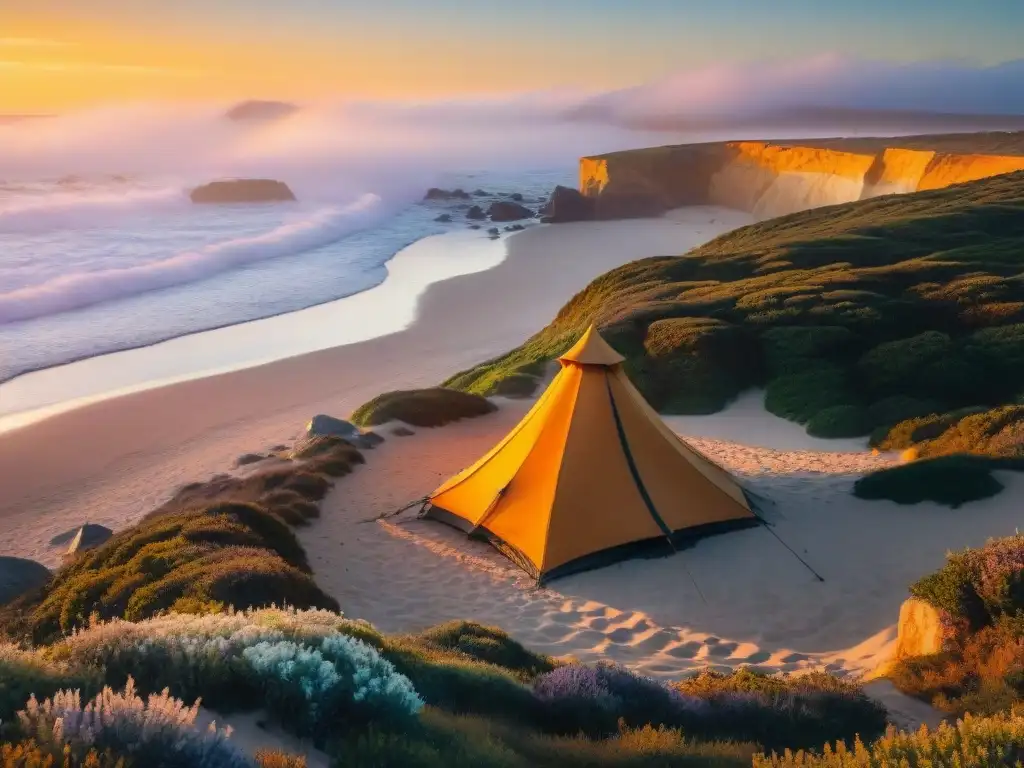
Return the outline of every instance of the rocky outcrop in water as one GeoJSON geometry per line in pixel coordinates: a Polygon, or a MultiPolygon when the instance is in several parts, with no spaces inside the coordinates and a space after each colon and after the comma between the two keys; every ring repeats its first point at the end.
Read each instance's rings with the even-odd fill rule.
{"type": "Polygon", "coordinates": [[[560,185],[555,187],[548,201],[545,205],[546,213],[545,219],[551,223],[563,223],[594,220],[596,216],[596,204],[594,199],[574,189],[560,185]]]}
{"type": "Polygon", "coordinates": [[[487,214],[479,205],[472,205],[466,213],[466,218],[472,220],[484,220],[487,218],[487,214]]]}
{"type": "Polygon", "coordinates": [[[507,222],[520,220],[533,217],[535,212],[516,202],[506,201],[499,201],[491,204],[487,212],[490,219],[495,222],[507,222]]]}
{"type": "Polygon", "coordinates": [[[288,185],[280,181],[264,179],[238,179],[234,180],[216,181],[193,189],[189,196],[193,203],[201,204],[262,203],[295,201],[296,197],[288,185]]]}
{"type": "Polygon", "coordinates": [[[460,188],[449,190],[438,188],[430,188],[424,196],[423,200],[463,200],[470,199],[470,194],[460,188]]]}

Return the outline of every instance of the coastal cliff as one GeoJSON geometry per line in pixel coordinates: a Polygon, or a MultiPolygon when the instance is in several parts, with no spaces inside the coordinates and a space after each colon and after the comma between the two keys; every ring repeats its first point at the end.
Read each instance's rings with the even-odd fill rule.
{"type": "Polygon", "coordinates": [[[694,205],[719,205],[749,212],[764,219],[816,207],[851,202],[888,194],[932,190],[1024,169],[1024,134],[1002,134],[1000,142],[985,137],[971,143],[968,135],[955,144],[949,137],[934,137],[933,148],[928,148],[927,136],[887,140],[831,140],[803,143],[746,141],[670,146],[627,151],[580,158],[580,192],[598,200],[607,195],[639,195],[656,200],[665,209],[694,205]],[[984,151],[998,148],[999,154],[984,151]]]}

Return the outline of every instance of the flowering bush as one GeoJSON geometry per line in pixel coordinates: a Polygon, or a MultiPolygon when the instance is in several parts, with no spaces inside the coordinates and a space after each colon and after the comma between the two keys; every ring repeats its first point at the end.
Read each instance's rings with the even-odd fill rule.
{"type": "Polygon", "coordinates": [[[165,691],[159,695],[151,695],[145,703],[137,694],[130,678],[123,692],[115,692],[108,687],[83,706],[80,691],[63,690],[41,703],[33,696],[18,715],[22,729],[36,738],[41,746],[63,752],[66,744],[73,751],[83,752],[94,748],[128,756],[140,765],[167,768],[253,768],[255,763],[228,741],[230,730],[218,730],[213,723],[205,732],[196,729],[194,723],[199,711],[198,702],[189,707],[165,691]]]}
{"type": "Polygon", "coordinates": [[[550,710],[549,723],[554,730],[564,733],[584,732],[595,736],[612,734],[618,730],[620,721],[630,727],[641,727],[645,725],[681,727],[693,724],[708,707],[702,700],[670,689],[652,679],[638,675],[614,664],[600,663],[594,666],[571,664],[556,669],[537,678],[534,684],[534,695],[550,710]]]}
{"type": "Polygon", "coordinates": [[[942,569],[921,579],[911,586],[911,593],[946,613],[953,629],[962,633],[974,631],[994,623],[1002,616],[1011,616],[1024,610],[1024,535],[1017,535],[991,540],[983,547],[949,554],[946,563],[942,569]]]}
{"type": "Polygon", "coordinates": [[[724,739],[756,742],[767,748],[814,747],[834,739],[852,740],[858,733],[869,738],[885,731],[886,709],[870,699],[857,687],[825,674],[791,678],[771,677],[742,669],[728,675],[706,672],[692,680],[667,686],[614,665],[601,663],[595,666],[569,665],[537,678],[533,692],[549,709],[548,725],[562,733],[583,732],[593,736],[612,734],[620,722],[632,728],[648,725],[681,728],[689,735],[709,739],[724,739]]]}
{"type": "Polygon", "coordinates": [[[342,713],[350,717],[400,719],[413,715],[423,706],[411,683],[367,641],[380,643],[380,636],[363,623],[350,621],[331,611],[268,609],[211,615],[172,614],[137,623],[118,620],[97,624],[71,635],[51,650],[52,656],[105,670],[109,682],[134,677],[149,691],[168,687],[186,697],[200,697],[218,709],[266,707],[297,732],[314,735],[322,731],[332,717],[342,713]]]}
{"type": "Polygon", "coordinates": [[[851,749],[841,743],[824,749],[820,754],[786,751],[783,755],[755,756],[752,768],[902,768],[906,766],[957,766],[961,768],[988,768],[992,766],[1019,765],[1024,748],[1024,719],[1016,716],[1000,716],[989,718],[974,718],[967,716],[955,725],[943,724],[933,732],[923,727],[919,732],[898,732],[891,729],[885,737],[867,746],[858,738],[851,749]]]}

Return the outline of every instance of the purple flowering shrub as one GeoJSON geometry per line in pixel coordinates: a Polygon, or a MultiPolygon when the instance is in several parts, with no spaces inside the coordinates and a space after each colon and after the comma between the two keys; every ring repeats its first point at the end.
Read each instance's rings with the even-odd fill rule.
{"type": "Polygon", "coordinates": [[[832,740],[852,741],[858,733],[867,739],[885,732],[886,711],[854,685],[824,674],[790,678],[771,677],[744,669],[725,675],[706,671],[692,680],[666,685],[613,664],[601,663],[593,667],[573,663],[536,678],[533,695],[546,707],[546,725],[549,730],[566,734],[582,733],[592,737],[606,736],[621,727],[663,726],[682,729],[689,737],[712,740],[733,740],[757,742],[767,749],[812,748],[832,740]]]}
{"type": "Polygon", "coordinates": [[[949,554],[945,565],[940,570],[921,579],[911,586],[911,594],[943,611],[945,624],[952,634],[962,636],[994,624],[1003,617],[1011,617],[1024,610],[1024,535],[1017,534],[1009,537],[991,540],[983,547],[949,554]]]}

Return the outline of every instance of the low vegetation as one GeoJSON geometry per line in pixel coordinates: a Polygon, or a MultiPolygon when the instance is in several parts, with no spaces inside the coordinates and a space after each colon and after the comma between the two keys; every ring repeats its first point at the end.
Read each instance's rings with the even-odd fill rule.
{"type": "Polygon", "coordinates": [[[921,457],[966,453],[1008,457],[1024,455],[1024,349],[1024,172],[928,192],[879,198],[803,212],[743,227],[679,257],[658,257],[633,262],[600,276],[564,306],[552,323],[517,349],[448,379],[447,386],[482,395],[497,393],[508,379],[524,385],[523,374],[564,352],[593,321],[627,360],[624,366],[644,395],[662,413],[707,413],[719,410],[744,389],[764,386],[767,409],[823,437],[872,436],[873,445],[886,450],[915,449],[921,457]]]}
{"type": "Polygon", "coordinates": [[[46,643],[87,622],[91,616],[139,620],[170,609],[181,612],[216,610],[225,606],[261,606],[273,604],[338,609],[338,603],[320,589],[312,579],[305,554],[291,529],[320,514],[316,503],[327,494],[335,478],[348,473],[364,457],[341,439],[323,438],[312,455],[282,461],[241,477],[222,476],[183,487],[172,499],[146,516],[141,523],[116,535],[96,549],[79,555],[62,569],[43,587],[0,608],[0,630],[15,639],[46,643]]]}
{"type": "Polygon", "coordinates": [[[961,454],[911,462],[871,473],[857,480],[854,486],[854,494],[860,498],[872,500],[886,499],[901,504],[914,504],[925,501],[930,501],[956,508],[967,502],[990,497],[999,493],[1005,487],[991,472],[1000,465],[984,457],[961,454]]]}
{"type": "Polygon", "coordinates": [[[438,427],[465,418],[481,416],[496,410],[495,406],[484,397],[448,388],[441,387],[428,389],[387,392],[355,409],[351,417],[352,422],[362,427],[376,426],[392,421],[400,421],[415,427],[438,427]]]}
{"type": "Polygon", "coordinates": [[[943,651],[934,655],[912,658],[899,662],[891,673],[894,683],[907,693],[923,698],[944,711],[957,715],[965,713],[992,714],[1011,711],[1024,701],[1024,535],[990,540],[984,547],[950,554],[943,568],[921,579],[911,587],[911,594],[940,610],[946,638],[943,651]]]}

